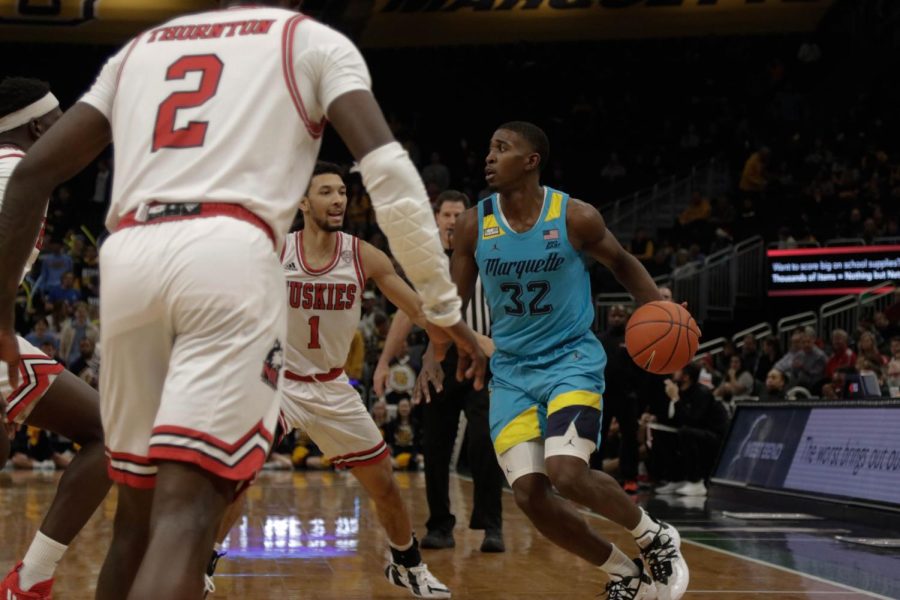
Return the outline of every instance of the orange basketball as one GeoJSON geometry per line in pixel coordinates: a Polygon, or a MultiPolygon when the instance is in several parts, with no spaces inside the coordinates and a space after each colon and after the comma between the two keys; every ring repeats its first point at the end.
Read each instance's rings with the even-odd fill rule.
{"type": "Polygon", "coordinates": [[[627,351],[636,364],[645,370],[657,374],[670,374],[682,368],[692,360],[698,347],[701,332],[691,314],[679,304],[665,301],[654,301],[642,306],[631,316],[626,327],[625,340],[627,351]]]}

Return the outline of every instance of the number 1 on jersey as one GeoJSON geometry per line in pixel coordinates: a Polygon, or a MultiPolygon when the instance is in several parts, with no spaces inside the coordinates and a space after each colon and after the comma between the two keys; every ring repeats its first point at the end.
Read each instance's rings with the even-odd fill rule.
{"type": "Polygon", "coordinates": [[[314,316],[309,318],[310,334],[310,341],[308,345],[308,349],[320,349],[321,347],[319,341],[319,326],[320,316],[314,316]]]}
{"type": "Polygon", "coordinates": [[[223,68],[221,60],[215,54],[183,56],[167,68],[166,80],[184,79],[189,72],[201,72],[199,88],[195,91],[172,92],[159,106],[154,132],[152,148],[153,153],[162,148],[185,148],[198,147],[203,145],[208,126],[207,121],[190,121],[186,127],[175,129],[176,114],[179,109],[200,107],[216,94],[223,68]]]}

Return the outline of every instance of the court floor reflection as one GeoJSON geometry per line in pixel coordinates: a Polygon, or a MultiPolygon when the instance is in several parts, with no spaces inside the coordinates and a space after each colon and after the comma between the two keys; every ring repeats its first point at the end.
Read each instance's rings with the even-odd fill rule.
{"type": "MultiPolygon", "coordinates": [[[[264,473],[248,492],[245,515],[228,536],[228,552],[216,577],[217,593],[210,598],[352,600],[403,599],[407,593],[385,582],[382,572],[387,557],[387,540],[375,516],[374,506],[352,476],[342,473],[320,472],[312,473],[264,473]]],[[[457,546],[454,550],[422,551],[432,571],[450,587],[457,599],[500,600],[539,599],[593,599],[602,591],[606,579],[599,570],[553,546],[540,536],[518,509],[509,494],[503,494],[504,532],[508,551],[503,554],[482,554],[479,549],[483,533],[459,527],[455,531],[457,546]]],[[[756,598],[841,600],[866,597],[860,592],[755,562],[687,541],[683,549],[692,569],[691,588],[685,599],[742,600],[756,598]]],[[[0,472],[0,569],[6,570],[24,553],[55,491],[58,473],[0,472]]],[[[110,539],[116,498],[113,492],[74,543],[59,567],[54,597],[58,600],[87,600],[93,597],[94,585],[110,539]]],[[[404,498],[410,504],[418,532],[422,536],[427,513],[422,473],[399,473],[398,479],[404,498]]],[[[682,528],[702,527],[718,521],[697,503],[664,514],[682,528]]],[[[471,507],[472,483],[454,476],[451,483],[451,500],[459,522],[465,523],[471,507]]],[[[588,516],[593,526],[630,554],[635,554],[634,544],[622,529],[598,517],[588,516]]],[[[786,542],[783,550],[808,559],[796,546],[802,542],[786,542]]],[[[707,544],[708,531],[699,530],[685,534],[707,544]]],[[[735,539],[724,549],[740,553],[743,541],[735,539]]],[[[900,578],[900,568],[888,575],[900,578]]],[[[664,508],[654,501],[654,508],[664,508]]]]}

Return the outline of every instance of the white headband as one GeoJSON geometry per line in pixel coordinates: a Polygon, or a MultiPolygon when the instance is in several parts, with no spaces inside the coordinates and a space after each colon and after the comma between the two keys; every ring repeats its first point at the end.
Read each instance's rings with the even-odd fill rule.
{"type": "Polygon", "coordinates": [[[29,105],[25,107],[0,118],[0,134],[9,131],[43,116],[59,107],[59,103],[56,97],[49,91],[45,96],[29,105]]]}

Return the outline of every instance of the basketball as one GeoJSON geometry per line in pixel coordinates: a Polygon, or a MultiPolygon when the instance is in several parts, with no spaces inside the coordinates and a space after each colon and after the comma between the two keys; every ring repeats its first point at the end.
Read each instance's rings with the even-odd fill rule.
{"type": "Polygon", "coordinates": [[[665,301],[654,301],[642,306],[631,316],[626,327],[625,340],[628,353],[638,366],[647,371],[657,374],[670,374],[682,368],[690,362],[698,348],[701,332],[691,314],[679,304],[665,301]]]}

